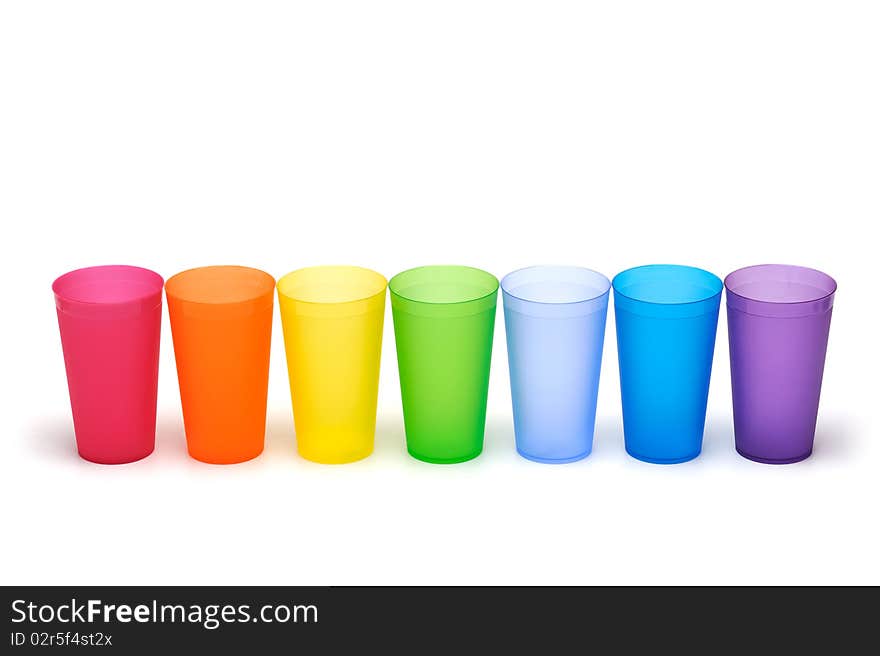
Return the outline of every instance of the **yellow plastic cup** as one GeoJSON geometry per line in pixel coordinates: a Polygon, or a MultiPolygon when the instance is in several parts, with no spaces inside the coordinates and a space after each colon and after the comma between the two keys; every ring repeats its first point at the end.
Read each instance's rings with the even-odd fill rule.
{"type": "Polygon", "coordinates": [[[359,460],[373,453],[380,360],[387,281],[382,275],[364,268],[349,266],[320,266],[297,270],[282,277],[277,283],[291,393],[298,451],[305,459],[326,464],[339,464],[359,460]]]}

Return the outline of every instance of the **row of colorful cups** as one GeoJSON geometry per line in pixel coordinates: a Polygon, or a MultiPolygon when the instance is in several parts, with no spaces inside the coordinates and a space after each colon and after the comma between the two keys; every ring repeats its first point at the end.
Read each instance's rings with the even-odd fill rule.
{"type": "MultiPolygon", "coordinates": [[[[613,287],[626,452],[638,459],[658,463],[682,463],[700,454],[722,287],[726,287],[736,449],[746,458],[767,463],[789,463],[807,458],[812,450],[836,282],[817,270],[789,265],[759,265],[736,270],[723,281],[703,269],[674,265],[648,265],[625,270],[611,281],[600,273],[580,267],[540,266],[513,271],[501,280],[517,451],[538,462],[561,463],[582,459],[591,452],[609,292],[613,287]]],[[[263,450],[274,295],[278,291],[298,450],[303,457],[320,463],[343,463],[365,458],[373,449],[386,287],[390,289],[407,447],[413,457],[432,463],[456,463],[476,457],[482,450],[498,281],[486,271],[462,266],[426,266],[404,271],[388,281],[379,273],[358,267],[326,266],[296,270],[277,281],[261,270],[235,266],[212,266],[183,271],[165,283],[188,449],[192,457],[208,463],[237,463],[256,457],[263,450]]],[[[127,266],[102,266],[76,270],[59,277],[53,284],[79,454],[98,463],[125,463],[150,455],[154,446],[163,278],[151,270],[127,266]]]]}

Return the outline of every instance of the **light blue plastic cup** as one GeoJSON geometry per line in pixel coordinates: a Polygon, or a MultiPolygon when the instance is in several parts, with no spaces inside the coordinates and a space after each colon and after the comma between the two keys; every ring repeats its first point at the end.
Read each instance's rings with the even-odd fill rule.
{"type": "Polygon", "coordinates": [[[564,463],[578,460],[590,454],[592,447],[610,281],[600,273],[579,267],[551,266],[536,266],[515,271],[502,278],[502,288],[517,452],[527,459],[545,463],[564,463]]]}
{"type": "Polygon", "coordinates": [[[623,271],[613,278],[615,312],[626,452],[635,458],[651,463],[670,464],[688,461],[698,456],[701,451],[722,284],[717,276],[701,269],[675,265],[647,265],[623,271]]]}

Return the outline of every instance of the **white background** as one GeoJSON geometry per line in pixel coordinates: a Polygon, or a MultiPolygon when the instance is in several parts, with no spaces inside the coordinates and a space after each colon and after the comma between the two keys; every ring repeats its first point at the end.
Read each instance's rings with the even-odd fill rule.
{"type": "Polygon", "coordinates": [[[875,2],[512,2],[450,1],[174,2],[4,2],[0,9],[0,211],[3,287],[0,494],[3,530],[0,576],[3,583],[199,584],[880,583],[878,511],[876,226],[880,213],[880,10],[875,2]],[[279,276],[297,267],[323,263],[358,263],[386,274],[427,263],[469,263],[497,274],[535,263],[579,264],[607,273],[650,262],[686,263],[723,275],[737,267],[762,262],[798,263],[825,270],[839,281],[814,457],[800,464],[775,467],[745,461],[733,450],[726,321],[720,318],[703,456],[687,464],[661,467],[632,460],[623,451],[613,314],[609,313],[594,454],[575,465],[549,466],[525,461],[514,450],[502,317],[498,317],[484,455],[472,462],[446,467],[423,464],[406,456],[390,312],[386,322],[376,453],[363,462],[337,467],[305,462],[296,454],[279,322],[274,331],[266,453],[235,467],[204,465],[186,455],[167,314],[163,324],[157,451],[143,462],[112,467],[89,464],[76,455],[50,283],[68,269],[109,262],[148,266],[167,277],[182,269],[207,264],[250,264],[279,276]]]}

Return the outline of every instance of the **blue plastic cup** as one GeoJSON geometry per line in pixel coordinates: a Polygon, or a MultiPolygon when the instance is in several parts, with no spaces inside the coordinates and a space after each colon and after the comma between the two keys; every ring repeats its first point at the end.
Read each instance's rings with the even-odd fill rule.
{"type": "Polygon", "coordinates": [[[610,282],[600,273],[579,267],[537,266],[515,271],[504,277],[501,283],[503,298],[517,452],[527,459],[545,463],[564,463],[579,460],[591,454],[610,282]]]}
{"type": "Polygon", "coordinates": [[[698,456],[701,451],[722,284],[717,276],[697,268],[674,265],[647,265],[623,271],[613,278],[615,312],[626,452],[635,458],[651,463],[670,464],[688,461],[698,456]]]}

